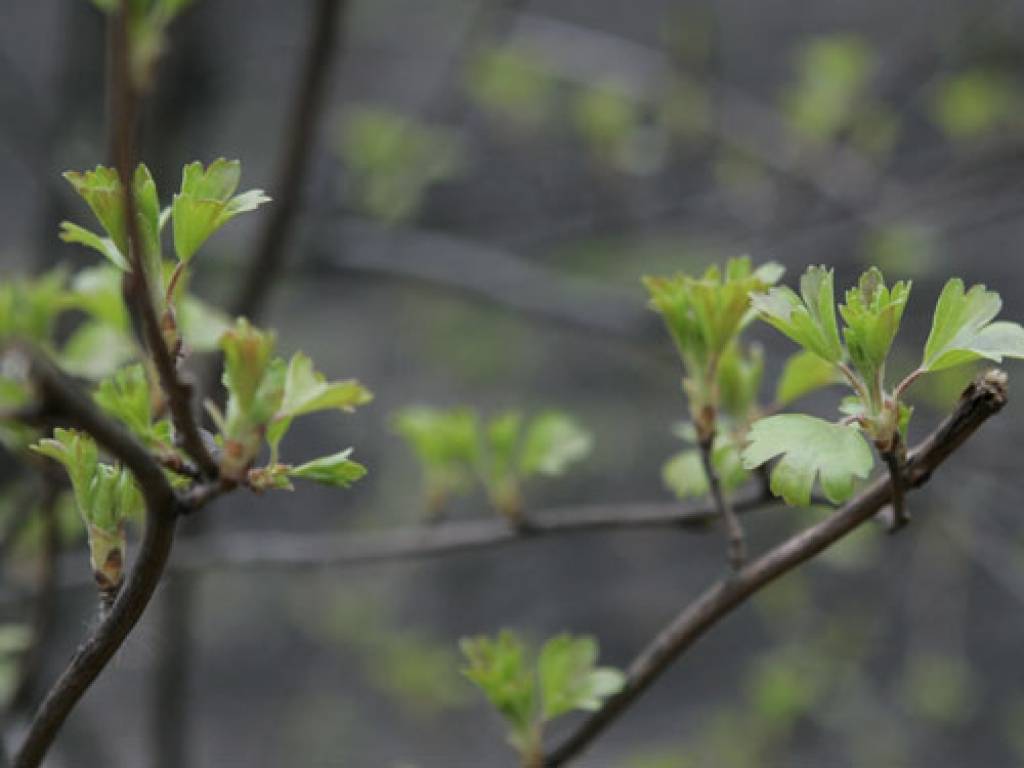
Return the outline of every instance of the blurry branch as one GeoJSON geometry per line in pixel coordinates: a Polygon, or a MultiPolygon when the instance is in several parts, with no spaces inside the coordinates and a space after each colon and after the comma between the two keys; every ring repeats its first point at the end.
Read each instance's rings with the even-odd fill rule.
{"type": "Polygon", "coordinates": [[[424,282],[500,304],[515,310],[589,331],[594,331],[636,341],[649,341],[659,329],[654,316],[626,296],[591,281],[575,280],[511,254],[467,239],[431,232],[395,232],[343,219],[335,224],[323,242],[334,244],[348,241],[343,253],[321,249],[315,264],[322,269],[343,273],[365,272],[424,282]]]}
{"type": "MultiPolygon", "coordinates": [[[[376,563],[425,559],[535,541],[540,538],[593,531],[626,531],[653,528],[673,528],[692,533],[705,533],[721,518],[715,506],[708,504],[686,507],[678,503],[629,503],[568,506],[535,511],[528,516],[526,528],[514,529],[499,517],[393,528],[385,530],[335,534],[235,533],[180,540],[167,570],[176,575],[194,575],[239,570],[295,570],[349,567],[376,563]]],[[[778,506],[781,502],[757,489],[735,501],[737,513],[750,513],[778,506]]],[[[90,585],[81,557],[69,554],[61,570],[67,574],[60,587],[69,588],[90,585]]],[[[13,594],[0,594],[0,606],[16,599],[13,594]]]]}
{"type": "Polygon", "coordinates": [[[231,308],[231,313],[255,319],[261,312],[271,289],[275,284],[283,264],[286,248],[294,223],[315,142],[317,126],[328,96],[327,85],[332,63],[337,54],[340,22],[345,19],[349,0],[315,0],[315,11],[310,20],[311,37],[296,90],[296,99],[290,111],[283,153],[279,159],[278,179],[271,191],[275,199],[251,263],[245,273],[241,290],[231,308]]]}
{"type": "MultiPolygon", "coordinates": [[[[621,692],[610,698],[545,758],[545,768],[562,766],[574,759],[609,727],[683,653],[708,631],[758,591],[819,553],[874,516],[892,500],[892,482],[885,476],[878,479],[856,497],[823,521],[795,535],[748,565],[730,578],[717,582],[691,603],[635,659],[628,670],[626,683],[621,692]]],[[[1005,405],[1007,397],[1007,376],[1003,371],[993,370],[981,376],[966,389],[953,413],[911,453],[903,469],[906,488],[916,488],[927,482],[934,470],[955,451],[989,418],[1005,405]]]]}
{"type": "MultiPolygon", "coordinates": [[[[409,559],[420,559],[532,541],[550,536],[591,531],[674,527],[691,532],[702,532],[719,519],[718,511],[712,504],[685,508],[676,502],[650,504],[617,504],[577,506],[536,511],[528,516],[528,525],[522,529],[513,529],[502,519],[456,521],[384,531],[331,535],[237,534],[181,545],[171,567],[176,571],[204,573],[208,571],[250,569],[297,569],[340,567],[409,559]]],[[[778,502],[758,494],[744,497],[737,502],[736,510],[746,512],[775,506],[778,502]]]]}
{"type": "Polygon", "coordinates": [[[34,688],[43,663],[45,650],[49,640],[55,617],[59,570],[59,553],[61,541],[57,507],[61,486],[51,483],[43,489],[43,495],[37,507],[43,529],[42,554],[39,564],[39,579],[33,601],[31,635],[31,644],[18,663],[17,679],[7,708],[11,713],[30,709],[34,688]]]}

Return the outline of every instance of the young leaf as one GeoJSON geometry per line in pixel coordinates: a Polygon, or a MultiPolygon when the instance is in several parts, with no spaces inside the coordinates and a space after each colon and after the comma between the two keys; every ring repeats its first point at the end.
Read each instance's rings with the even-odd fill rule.
{"type": "Polygon", "coordinates": [[[775,396],[775,403],[779,406],[787,405],[815,390],[831,385],[842,383],[843,379],[836,366],[813,353],[802,349],[788,358],[778,381],[775,396]]]}
{"type": "Polygon", "coordinates": [[[596,711],[605,699],[621,690],[625,680],[624,675],[616,669],[596,667],[598,648],[596,641],[589,637],[573,637],[567,634],[562,634],[548,640],[541,649],[538,661],[538,676],[541,690],[542,718],[547,721],[574,710],[596,711]]]}
{"type": "Polygon", "coordinates": [[[519,462],[519,473],[523,478],[533,474],[555,476],[562,474],[569,465],[584,458],[589,454],[593,443],[591,435],[566,415],[554,412],[539,414],[528,425],[519,462]]]}
{"type": "Polygon", "coordinates": [[[729,260],[724,275],[717,266],[710,267],[700,279],[678,274],[671,277],[644,277],[643,281],[649,292],[651,308],[661,314],[691,378],[709,374],[708,370],[726,350],[749,319],[749,298],[751,293],[761,291],[777,281],[783,270],[778,264],[768,263],[754,270],[748,257],[729,260]]]}
{"type": "Polygon", "coordinates": [[[120,270],[126,272],[130,271],[130,266],[122,252],[110,237],[102,237],[91,231],[69,221],[65,221],[60,224],[61,230],[59,237],[64,242],[74,244],[81,244],[98,252],[120,270]]]}
{"type": "Polygon", "coordinates": [[[999,295],[979,284],[966,291],[962,280],[955,278],[947,282],[936,305],[932,326],[925,348],[921,369],[931,372],[953,367],[982,358],[1000,362],[1003,357],[1024,358],[1024,329],[1019,324],[1005,321],[992,322],[1003,306],[999,295]]]}
{"type": "Polygon", "coordinates": [[[824,267],[812,266],[805,272],[800,281],[801,296],[787,287],[774,288],[766,293],[754,294],[751,298],[751,304],[761,318],[805,348],[828,362],[837,363],[843,360],[844,352],[839,334],[835,311],[833,271],[824,267]]]}
{"type": "Polygon", "coordinates": [[[54,328],[58,317],[67,304],[66,282],[68,277],[64,269],[57,268],[35,278],[18,278],[0,281],[0,339],[7,337],[19,337],[47,347],[52,344],[54,328]]]}
{"type": "Polygon", "coordinates": [[[740,421],[747,421],[751,411],[757,403],[764,367],[763,349],[758,345],[751,345],[745,357],[737,344],[733,343],[727,349],[719,361],[718,380],[719,400],[724,411],[740,421]]]}
{"type": "Polygon", "coordinates": [[[151,423],[152,408],[148,383],[143,365],[131,365],[120,370],[111,377],[101,381],[93,398],[103,409],[123,422],[136,434],[147,434],[151,423]]]}
{"type": "Polygon", "coordinates": [[[94,170],[83,172],[66,172],[62,175],[85,201],[122,257],[121,261],[127,266],[127,260],[123,255],[128,253],[125,211],[121,182],[117,170],[109,167],[97,166],[94,170]]]}
{"type": "Polygon", "coordinates": [[[329,383],[323,374],[315,371],[312,360],[302,352],[296,352],[289,363],[284,381],[283,396],[268,430],[267,438],[272,447],[278,445],[295,417],[318,411],[335,409],[347,412],[372,400],[372,394],[355,379],[329,383]]]}
{"type": "Polygon", "coordinates": [[[872,451],[856,427],[839,425],[802,414],[783,414],[762,419],[754,423],[748,434],[748,444],[742,455],[744,467],[753,469],[777,456],[783,456],[771,473],[771,491],[793,505],[809,505],[815,477],[820,474],[821,486],[827,498],[834,503],[841,503],[853,493],[855,478],[866,478],[872,468],[874,460],[872,451]]]}
{"type": "Polygon", "coordinates": [[[409,443],[421,464],[425,478],[428,507],[431,513],[438,513],[449,496],[468,488],[472,474],[472,468],[481,462],[478,414],[467,408],[443,410],[420,406],[412,406],[399,411],[393,419],[393,429],[409,443]]]}
{"type": "Polygon", "coordinates": [[[488,425],[486,430],[489,453],[489,467],[492,478],[503,478],[513,475],[516,464],[516,455],[521,432],[523,417],[519,411],[508,411],[493,418],[488,425]]]}
{"type": "Polygon", "coordinates": [[[34,446],[33,450],[58,462],[64,466],[71,481],[76,505],[84,519],[89,522],[87,512],[90,507],[90,485],[97,472],[98,462],[98,449],[94,440],[90,437],[74,430],[56,428],[52,437],[41,440],[34,446]]]}
{"type": "Polygon", "coordinates": [[[180,262],[188,262],[208,238],[230,220],[240,213],[253,210],[271,199],[260,190],[253,190],[233,197],[240,179],[240,163],[219,158],[205,168],[198,161],[189,164],[184,167],[180,192],[174,196],[172,204],[173,236],[176,253],[180,262]]]}
{"type": "Polygon", "coordinates": [[[333,455],[320,458],[292,468],[287,471],[290,477],[305,479],[329,485],[345,488],[363,477],[368,472],[363,465],[348,459],[353,449],[349,448],[333,455]]]}
{"type": "Polygon", "coordinates": [[[508,630],[504,630],[494,639],[484,636],[464,639],[459,643],[468,665],[462,669],[463,674],[481,689],[485,696],[510,725],[510,741],[519,748],[526,748],[534,731],[537,706],[537,688],[534,676],[527,666],[525,647],[520,638],[508,630]]]}
{"type": "MultiPolygon", "coordinates": [[[[710,490],[701,455],[697,449],[691,449],[676,454],[665,463],[662,469],[662,479],[665,486],[681,499],[704,496],[710,490]]],[[[716,437],[712,453],[712,462],[725,490],[730,491],[742,487],[750,477],[742,463],[738,446],[723,433],[719,433],[716,437]]]]}
{"type": "Polygon", "coordinates": [[[849,289],[846,293],[846,302],[839,308],[845,324],[845,338],[847,350],[854,365],[866,382],[876,382],[884,368],[885,362],[898,329],[910,293],[911,283],[900,281],[894,284],[891,290],[886,287],[883,275],[877,268],[872,268],[862,274],[857,287],[849,289]]]}

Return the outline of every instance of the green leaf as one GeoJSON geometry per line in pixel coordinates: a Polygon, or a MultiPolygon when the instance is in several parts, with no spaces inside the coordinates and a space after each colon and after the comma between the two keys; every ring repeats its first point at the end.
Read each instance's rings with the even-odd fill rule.
{"type": "Polygon", "coordinates": [[[504,630],[495,638],[483,636],[461,639],[460,646],[468,664],[461,671],[466,677],[479,687],[490,702],[509,724],[513,737],[518,736],[520,741],[525,740],[533,729],[536,714],[538,693],[535,678],[527,664],[525,647],[521,639],[512,631],[504,630]]]}
{"type": "Polygon", "coordinates": [[[121,421],[133,432],[151,446],[165,444],[168,431],[167,422],[163,421],[155,426],[153,422],[153,407],[149,383],[144,367],[139,363],[121,369],[112,376],[101,381],[94,395],[95,400],[105,411],[121,421]]]}
{"type": "Polygon", "coordinates": [[[301,465],[292,468],[287,472],[290,477],[305,479],[329,485],[345,488],[363,477],[368,472],[363,465],[348,459],[353,449],[349,448],[333,455],[319,458],[301,465]]]}
{"type": "Polygon", "coordinates": [[[100,253],[119,269],[125,272],[130,271],[130,267],[124,255],[109,237],[102,237],[87,229],[68,221],[63,221],[61,225],[60,239],[64,242],[80,244],[93,249],[100,253]]]}
{"type": "Polygon", "coordinates": [[[87,321],[78,326],[68,339],[59,355],[61,365],[67,372],[90,379],[100,379],[110,375],[120,367],[137,356],[137,349],[132,339],[125,331],[102,322],[94,321],[87,321]]]}
{"type": "Polygon", "coordinates": [[[71,283],[71,290],[66,299],[68,306],[79,308],[91,315],[96,319],[118,331],[126,334],[130,332],[130,325],[122,294],[122,271],[112,266],[105,264],[83,269],[76,273],[71,283]]]}
{"type": "Polygon", "coordinates": [[[296,352],[291,359],[286,376],[284,394],[280,407],[280,413],[293,417],[317,411],[334,409],[351,412],[358,406],[366,404],[372,400],[372,394],[354,379],[329,383],[323,374],[315,371],[312,360],[302,352],[296,352]]]}
{"type": "Polygon", "coordinates": [[[37,277],[0,280],[0,339],[7,337],[23,338],[49,348],[52,343],[55,325],[58,317],[67,304],[66,282],[68,277],[65,270],[57,268],[37,277]]]}
{"type": "Polygon", "coordinates": [[[276,342],[276,335],[271,332],[264,332],[254,327],[244,318],[238,318],[234,327],[223,334],[220,341],[220,345],[225,357],[224,384],[229,394],[235,401],[239,410],[244,413],[249,412],[269,365],[276,342]]]}
{"type": "Polygon", "coordinates": [[[508,411],[491,419],[486,429],[488,453],[488,474],[492,482],[499,484],[515,476],[515,469],[517,465],[517,449],[519,445],[523,419],[522,413],[516,411],[508,411]]]}
{"type": "Polygon", "coordinates": [[[94,440],[90,437],[74,430],[59,428],[54,430],[53,437],[41,440],[31,449],[58,462],[64,466],[70,478],[77,508],[83,517],[88,523],[87,511],[90,505],[90,485],[97,472],[98,462],[98,449],[94,440]]]}
{"type": "Polygon", "coordinates": [[[742,453],[743,465],[750,470],[777,456],[782,457],[771,473],[771,491],[791,505],[809,505],[815,477],[820,474],[821,486],[827,498],[834,503],[840,503],[852,494],[856,478],[867,478],[874,462],[873,452],[855,427],[839,425],[802,414],[783,414],[762,419],[754,423],[748,434],[748,444],[742,453]]]}
{"type": "Polygon", "coordinates": [[[174,197],[172,204],[173,237],[176,253],[180,261],[188,262],[208,238],[230,220],[240,213],[253,210],[271,199],[260,190],[254,190],[232,197],[239,183],[241,170],[240,163],[219,158],[205,168],[198,161],[185,165],[180,191],[174,197]]]}
{"type": "Polygon", "coordinates": [[[622,689],[625,679],[623,673],[611,668],[596,668],[598,649],[596,641],[589,637],[573,637],[567,634],[562,634],[548,640],[541,649],[538,661],[538,675],[541,691],[542,713],[544,720],[550,720],[574,710],[594,711],[599,709],[604,700],[622,689]]]}
{"type": "Polygon", "coordinates": [[[193,296],[185,296],[178,302],[177,317],[178,327],[185,343],[192,351],[205,352],[217,349],[221,338],[232,326],[229,316],[218,309],[193,296]]]}
{"type": "Polygon", "coordinates": [[[429,506],[433,512],[452,494],[468,489],[472,475],[472,468],[479,465],[482,458],[480,452],[479,418],[476,412],[468,408],[444,410],[421,406],[411,406],[397,412],[392,421],[394,431],[409,443],[421,465],[424,473],[429,506]]]}
{"type": "Polygon", "coordinates": [[[788,287],[773,288],[766,293],[756,294],[751,297],[751,304],[760,317],[806,349],[828,362],[837,363],[843,360],[844,352],[839,333],[835,312],[833,271],[824,267],[812,266],[805,272],[800,281],[801,295],[799,296],[788,287]]]}
{"type": "Polygon", "coordinates": [[[979,284],[966,291],[962,280],[955,278],[947,282],[936,305],[932,326],[925,348],[921,369],[928,371],[939,371],[983,358],[998,362],[1004,357],[1024,358],[1024,329],[1019,324],[1005,321],[992,322],[1003,306],[999,295],[979,284]]]}
{"type": "Polygon", "coordinates": [[[910,293],[911,283],[901,281],[894,284],[891,290],[886,287],[883,275],[878,269],[873,267],[861,275],[858,286],[847,291],[845,303],[839,307],[845,324],[845,336],[846,346],[854,366],[866,382],[875,382],[883,371],[886,359],[897,332],[910,293]]]}
{"type": "Polygon", "coordinates": [[[122,185],[116,169],[98,165],[94,170],[83,172],[65,172],[63,176],[86,202],[120,254],[128,254],[127,232],[122,185]]]}
{"type": "MultiPolygon", "coordinates": [[[[694,449],[680,452],[669,459],[662,468],[662,479],[665,486],[681,499],[705,496],[710,490],[701,455],[698,450],[694,449]]],[[[749,474],[744,467],[741,460],[739,446],[729,437],[720,433],[716,438],[712,453],[712,463],[725,491],[731,491],[743,486],[749,478],[749,474]]]]}
{"type": "Polygon", "coordinates": [[[568,466],[586,457],[591,451],[593,440],[591,435],[568,416],[557,412],[549,412],[536,416],[528,425],[519,462],[519,474],[524,477],[534,474],[556,476],[564,473],[568,466]]]}
{"type": "Polygon", "coordinates": [[[740,350],[739,344],[731,344],[721,358],[718,368],[718,383],[719,400],[724,411],[739,421],[746,421],[752,409],[756,406],[764,370],[764,358],[762,348],[758,345],[751,345],[745,357],[740,350]]]}
{"type": "Polygon", "coordinates": [[[729,260],[724,273],[716,266],[710,267],[700,279],[681,274],[668,277],[644,277],[643,281],[649,292],[651,308],[661,315],[675,343],[689,375],[697,378],[707,375],[709,369],[726,351],[750,318],[749,310],[751,294],[765,289],[779,279],[783,270],[779,265],[770,262],[753,271],[749,257],[729,260]]]}
{"type": "Polygon", "coordinates": [[[779,406],[784,406],[818,389],[835,384],[842,383],[843,379],[836,366],[824,360],[812,352],[801,350],[788,358],[778,381],[775,396],[775,403],[779,406]]]}

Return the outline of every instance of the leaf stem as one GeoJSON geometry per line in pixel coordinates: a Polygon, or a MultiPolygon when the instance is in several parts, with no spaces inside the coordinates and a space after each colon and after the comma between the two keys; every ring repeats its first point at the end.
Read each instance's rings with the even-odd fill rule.
{"type": "Polygon", "coordinates": [[[725,525],[728,539],[728,557],[730,564],[734,570],[740,570],[746,558],[746,549],[744,531],[736,514],[723,489],[721,480],[713,463],[713,455],[714,433],[712,432],[710,438],[704,437],[700,440],[699,445],[703,466],[714,504],[725,525]]]}
{"type": "Polygon", "coordinates": [[[893,398],[898,404],[906,390],[920,377],[928,371],[922,368],[918,368],[913,371],[898,384],[893,394],[893,398]]]}

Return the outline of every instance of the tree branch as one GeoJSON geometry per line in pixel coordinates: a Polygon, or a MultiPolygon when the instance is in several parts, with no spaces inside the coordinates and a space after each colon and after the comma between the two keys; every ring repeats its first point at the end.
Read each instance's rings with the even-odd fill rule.
{"type": "MultiPolygon", "coordinates": [[[[719,519],[717,507],[706,504],[685,509],[675,502],[628,505],[592,505],[549,509],[532,513],[524,530],[512,529],[503,519],[460,521],[375,532],[329,535],[237,534],[206,541],[184,542],[179,547],[171,567],[175,571],[198,573],[212,570],[289,569],[343,567],[408,559],[422,559],[531,541],[541,537],[600,530],[629,530],[646,528],[673,527],[700,532],[719,519]]],[[[736,511],[750,511],[774,505],[759,494],[752,494],[737,501],[736,511]]]]}
{"type": "Polygon", "coordinates": [[[276,201],[267,219],[253,259],[244,278],[243,286],[231,309],[232,314],[254,318],[262,309],[270,289],[275,283],[281,268],[286,245],[297,213],[315,139],[315,131],[327,99],[328,76],[338,48],[339,23],[345,16],[349,0],[315,0],[316,9],[310,21],[311,39],[301,73],[296,100],[291,110],[284,153],[281,157],[277,181],[272,191],[276,201]]]}
{"type": "Polygon", "coordinates": [[[103,448],[120,461],[133,473],[144,498],[147,512],[145,530],[138,554],[125,585],[108,615],[79,647],[65,671],[49,691],[36,713],[24,742],[14,757],[13,768],[37,768],[70,711],[120,647],[147,605],[163,572],[169,554],[180,503],[161,468],[152,458],[147,449],[118,423],[109,419],[63,374],[46,359],[28,350],[21,351],[30,357],[30,378],[35,382],[42,412],[49,417],[63,420],[89,433],[103,448]]]}
{"type": "MultiPolygon", "coordinates": [[[[683,653],[708,631],[759,590],[811,558],[874,516],[892,497],[892,483],[883,476],[825,520],[799,533],[748,565],[732,577],[715,583],[679,614],[631,664],[624,689],[608,700],[547,756],[544,766],[551,768],[564,765],[575,758],[598,737],[683,653]]],[[[910,456],[903,470],[903,477],[908,488],[916,488],[928,480],[934,470],[969,438],[976,429],[1005,405],[1007,376],[1003,371],[992,370],[980,377],[965,390],[956,409],[910,456]]]]}

